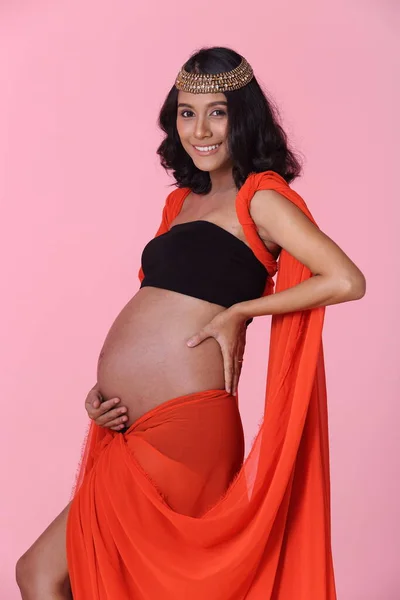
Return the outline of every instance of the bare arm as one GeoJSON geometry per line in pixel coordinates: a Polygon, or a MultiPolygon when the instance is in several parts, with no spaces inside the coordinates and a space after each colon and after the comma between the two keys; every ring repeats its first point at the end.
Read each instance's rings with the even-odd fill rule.
{"type": "Polygon", "coordinates": [[[362,298],[365,294],[366,284],[364,275],[338,245],[310,221],[297,206],[281,195],[273,190],[263,190],[256,193],[251,201],[250,212],[260,236],[265,241],[271,241],[284,249],[310,269],[313,277],[291,288],[266,297],[236,304],[232,308],[246,318],[270,314],[279,314],[345,302],[362,298]]]}

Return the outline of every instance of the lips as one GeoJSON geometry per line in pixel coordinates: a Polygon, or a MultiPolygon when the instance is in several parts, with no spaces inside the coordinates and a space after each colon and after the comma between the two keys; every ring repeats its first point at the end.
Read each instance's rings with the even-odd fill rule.
{"type": "Polygon", "coordinates": [[[218,151],[222,143],[217,143],[219,144],[198,145],[197,144],[197,148],[193,144],[192,146],[196,153],[201,156],[206,156],[214,154],[218,151]],[[210,150],[201,150],[198,148],[208,148],[211,147],[213,148],[210,150]]]}

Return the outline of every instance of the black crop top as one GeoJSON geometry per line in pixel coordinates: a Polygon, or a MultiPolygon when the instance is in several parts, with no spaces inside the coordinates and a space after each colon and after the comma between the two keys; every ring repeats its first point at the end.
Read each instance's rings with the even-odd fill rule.
{"type": "Polygon", "coordinates": [[[145,247],[142,254],[142,266],[144,277],[140,287],[151,286],[174,291],[208,301],[228,308],[236,303],[257,298],[262,295],[268,274],[264,266],[256,257],[251,249],[241,240],[226,230],[211,222],[202,219],[175,225],[168,231],[152,239],[145,247]]]}

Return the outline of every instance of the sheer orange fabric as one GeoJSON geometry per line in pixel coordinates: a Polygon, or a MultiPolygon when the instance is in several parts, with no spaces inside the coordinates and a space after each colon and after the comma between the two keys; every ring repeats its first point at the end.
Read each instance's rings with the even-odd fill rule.
{"type": "MultiPolygon", "coordinates": [[[[67,527],[67,553],[74,600],[188,600],[332,600],[336,598],[331,551],[330,526],[330,499],[327,404],[322,338],[324,307],[272,317],[264,418],[249,454],[242,464],[242,436],[233,399],[223,391],[211,390],[168,401],[142,417],[125,434],[110,432],[91,425],[67,527]]],[[[237,213],[250,247],[272,276],[278,266],[259,237],[249,212],[250,202],[255,192],[262,189],[274,189],[294,203],[314,222],[303,199],[274,171],[249,175],[237,196],[237,213]]],[[[307,268],[283,250],[280,255],[276,286],[277,293],[312,276],[307,268]]],[[[189,190],[176,189],[168,196],[161,225],[156,235],[165,232],[178,213],[189,190]]],[[[269,278],[264,294],[273,292],[273,281],[269,278]]]]}

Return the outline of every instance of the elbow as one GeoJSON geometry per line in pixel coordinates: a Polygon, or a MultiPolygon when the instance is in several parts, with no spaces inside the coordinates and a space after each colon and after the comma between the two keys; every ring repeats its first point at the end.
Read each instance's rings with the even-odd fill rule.
{"type": "Polygon", "coordinates": [[[358,300],[364,297],[366,293],[366,279],[362,272],[360,270],[356,277],[353,278],[352,287],[352,300],[358,300]]]}
{"type": "Polygon", "coordinates": [[[366,292],[366,281],[365,277],[361,271],[356,274],[342,279],[341,291],[342,301],[349,301],[358,300],[364,297],[366,292]]]}

